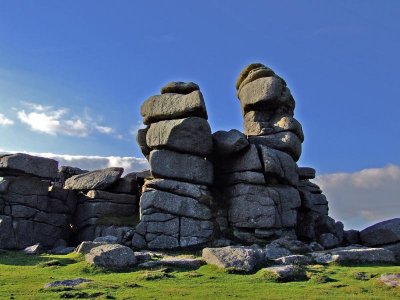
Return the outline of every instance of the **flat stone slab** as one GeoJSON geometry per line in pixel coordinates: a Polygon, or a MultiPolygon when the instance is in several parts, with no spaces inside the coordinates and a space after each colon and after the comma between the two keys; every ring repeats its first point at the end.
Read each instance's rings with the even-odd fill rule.
{"type": "Polygon", "coordinates": [[[8,154],[0,156],[0,176],[11,176],[27,174],[36,176],[44,178],[57,178],[58,172],[58,162],[55,160],[47,158],[32,156],[27,154],[21,153],[14,154],[8,154]]]}
{"type": "Polygon", "coordinates": [[[163,258],[159,260],[148,261],[144,263],[138,265],[138,267],[143,268],[150,269],[160,267],[174,267],[192,269],[197,269],[199,268],[206,263],[203,259],[199,258],[187,258],[172,257],[168,258],[163,258]]]}
{"type": "Polygon", "coordinates": [[[150,124],[158,121],[176,119],[194,116],[201,117],[207,120],[207,115],[205,103],[202,95],[200,91],[197,90],[185,95],[174,93],[167,93],[165,94],[152,96],[143,103],[141,107],[141,115],[144,117],[143,122],[146,124],[150,124]]]}
{"type": "Polygon", "coordinates": [[[350,247],[346,247],[338,248],[326,251],[314,252],[310,254],[313,259],[316,263],[325,264],[333,263],[333,262],[345,264],[368,263],[374,264],[385,263],[395,263],[396,261],[394,253],[388,250],[381,248],[373,248],[349,246],[350,247]]]}
{"type": "Polygon", "coordinates": [[[78,278],[74,279],[69,279],[60,281],[56,281],[48,283],[44,285],[44,288],[65,287],[74,287],[79,285],[83,283],[92,282],[92,280],[81,278],[78,278]]]}
{"type": "Polygon", "coordinates": [[[198,85],[196,83],[190,82],[183,82],[177,81],[179,82],[170,82],[161,88],[160,93],[163,94],[168,93],[187,94],[200,89],[198,85]]]}
{"type": "Polygon", "coordinates": [[[73,176],[66,180],[64,188],[74,190],[103,190],[107,188],[116,182],[121,176],[123,172],[123,168],[111,167],[113,168],[109,168],[93,171],[78,175],[73,176]]]}

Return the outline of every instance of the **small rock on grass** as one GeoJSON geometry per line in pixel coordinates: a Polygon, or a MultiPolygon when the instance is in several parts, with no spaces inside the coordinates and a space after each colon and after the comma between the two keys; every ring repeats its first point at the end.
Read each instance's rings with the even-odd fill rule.
{"type": "Polygon", "coordinates": [[[283,265],[285,266],[280,266],[264,268],[263,270],[268,273],[272,273],[272,274],[275,278],[276,281],[281,282],[299,281],[308,279],[307,278],[307,277],[305,269],[295,265],[283,265]]]}
{"type": "Polygon", "coordinates": [[[400,287],[400,273],[396,273],[398,274],[384,274],[380,276],[378,280],[388,286],[393,287],[400,287]]]}
{"type": "Polygon", "coordinates": [[[63,287],[74,287],[83,283],[90,282],[93,280],[90,280],[82,278],[77,278],[75,279],[70,279],[66,280],[58,281],[51,282],[44,285],[44,288],[63,287]]]}

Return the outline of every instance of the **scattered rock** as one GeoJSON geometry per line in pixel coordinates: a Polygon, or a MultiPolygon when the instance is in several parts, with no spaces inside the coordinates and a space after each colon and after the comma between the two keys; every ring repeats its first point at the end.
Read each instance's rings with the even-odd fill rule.
{"type": "Polygon", "coordinates": [[[393,287],[400,287],[400,273],[396,273],[398,274],[384,274],[380,276],[378,280],[388,286],[393,287]]]}
{"type": "Polygon", "coordinates": [[[263,270],[267,272],[270,272],[276,276],[276,281],[283,282],[299,281],[306,280],[308,279],[305,270],[299,266],[295,265],[285,265],[283,266],[279,266],[264,268],[263,270]]]}
{"type": "Polygon", "coordinates": [[[70,279],[66,280],[58,281],[51,282],[44,285],[44,288],[64,287],[74,287],[83,283],[92,282],[92,280],[81,278],[77,278],[75,279],[70,279]]]}
{"type": "Polygon", "coordinates": [[[85,255],[85,259],[89,264],[113,270],[121,270],[126,269],[135,265],[137,261],[136,260],[133,250],[125,246],[117,244],[109,244],[105,245],[102,245],[91,249],[89,253],[85,255]]]}
{"type": "Polygon", "coordinates": [[[205,261],[209,264],[215,265],[218,267],[231,270],[236,272],[240,272],[249,273],[254,271],[262,265],[264,258],[263,251],[249,247],[239,246],[227,246],[229,247],[217,248],[204,248],[202,252],[202,256],[205,261]]]}
{"type": "Polygon", "coordinates": [[[23,251],[26,254],[34,255],[43,253],[45,251],[40,243],[37,244],[33,245],[25,248],[23,251]]]}

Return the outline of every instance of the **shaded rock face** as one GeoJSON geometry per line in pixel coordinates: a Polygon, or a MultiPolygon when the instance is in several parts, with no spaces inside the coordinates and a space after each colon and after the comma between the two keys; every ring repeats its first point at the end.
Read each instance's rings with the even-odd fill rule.
{"type": "Polygon", "coordinates": [[[70,225],[76,205],[76,196],[73,192],[54,187],[50,187],[50,181],[36,177],[26,176],[20,176],[18,177],[4,177],[0,183],[2,187],[0,194],[0,248],[7,249],[22,249],[35,244],[39,243],[45,247],[51,247],[60,239],[68,240],[70,236],[70,225]]]}
{"type": "Polygon", "coordinates": [[[204,101],[198,86],[194,83],[172,82],[161,89],[161,95],[156,95],[151,97],[143,103],[141,110],[144,124],[148,125],[148,130],[141,130],[141,136],[138,140],[139,144],[149,161],[151,174],[154,179],[145,180],[140,199],[140,222],[136,227],[132,242],[132,246],[136,248],[163,249],[190,248],[197,248],[207,244],[212,240],[214,232],[213,214],[211,209],[212,199],[209,187],[214,184],[213,165],[207,158],[213,151],[213,140],[210,127],[207,121],[207,114],[204,101]]]}

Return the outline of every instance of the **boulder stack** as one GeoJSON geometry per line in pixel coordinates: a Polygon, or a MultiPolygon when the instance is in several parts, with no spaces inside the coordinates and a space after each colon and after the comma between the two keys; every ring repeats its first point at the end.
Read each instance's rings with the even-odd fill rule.
{"type": "Polygon", "coordinates": [[[212,238],[214,229],[210,207],[212,199],[209,188],[213,183],[213,164],[206,158],[213,152],[213,146],[211,130],[207,120],[207,114],[203,97],[197,85],[193,83],[172,82],[161,88],[161,95],[152,96],[143,103],[141,110],[143,121],[148,127],[139,131],[137,141],[144,155],[148,158],[152,177],[145,180],[140,200],[140,223],[136,228],[136,232],[132,241],[133,246],[140,248],[160,249],[195,248],[208,243],[212,238]]]}
{"type": "Polygon", "coordinates": [[[54,160],[19,153],[8,155],[1,155],[0,161],[0,249],[21,249],[39,243],[45,247],[52,247],[60,239],[68,241],[70,233],[70,224],[76,204],[76,197],[74,193],[54,186],[52,182],[57,181],[58,162],[54,160]]]}
{"type": "MultiPolygon", "coordinates": [[[[315,171],[311,168],[298,168],[296,162],[301,156],[301,144],[305,140],[301,125],[294,117],[295,102],[285,81],[269,68],[258,63],[247,66],[240,74],[236,84],[237,94],[240,102],[244,120],[244,135],[237,130],[219,131],[213,134],[215,152],[213,156],[216,176],[215,185],[220,200],[217,221],[222,234],[233,233],[234,238],[244,243],[263,243],[281,236],[297,237],[298,234],[308,240],[317,241],[321,234],[335,234],[340,224],[336,224],[334,220],[328,217],[328,208],[326,199],[321,190],[308,180],[315,177],[315,171]]],[[[341,238],[334,235],[332,243],[341,242],[341,238]]],[[[329,240],[330,236],[323,236],[329,240]]]]}

